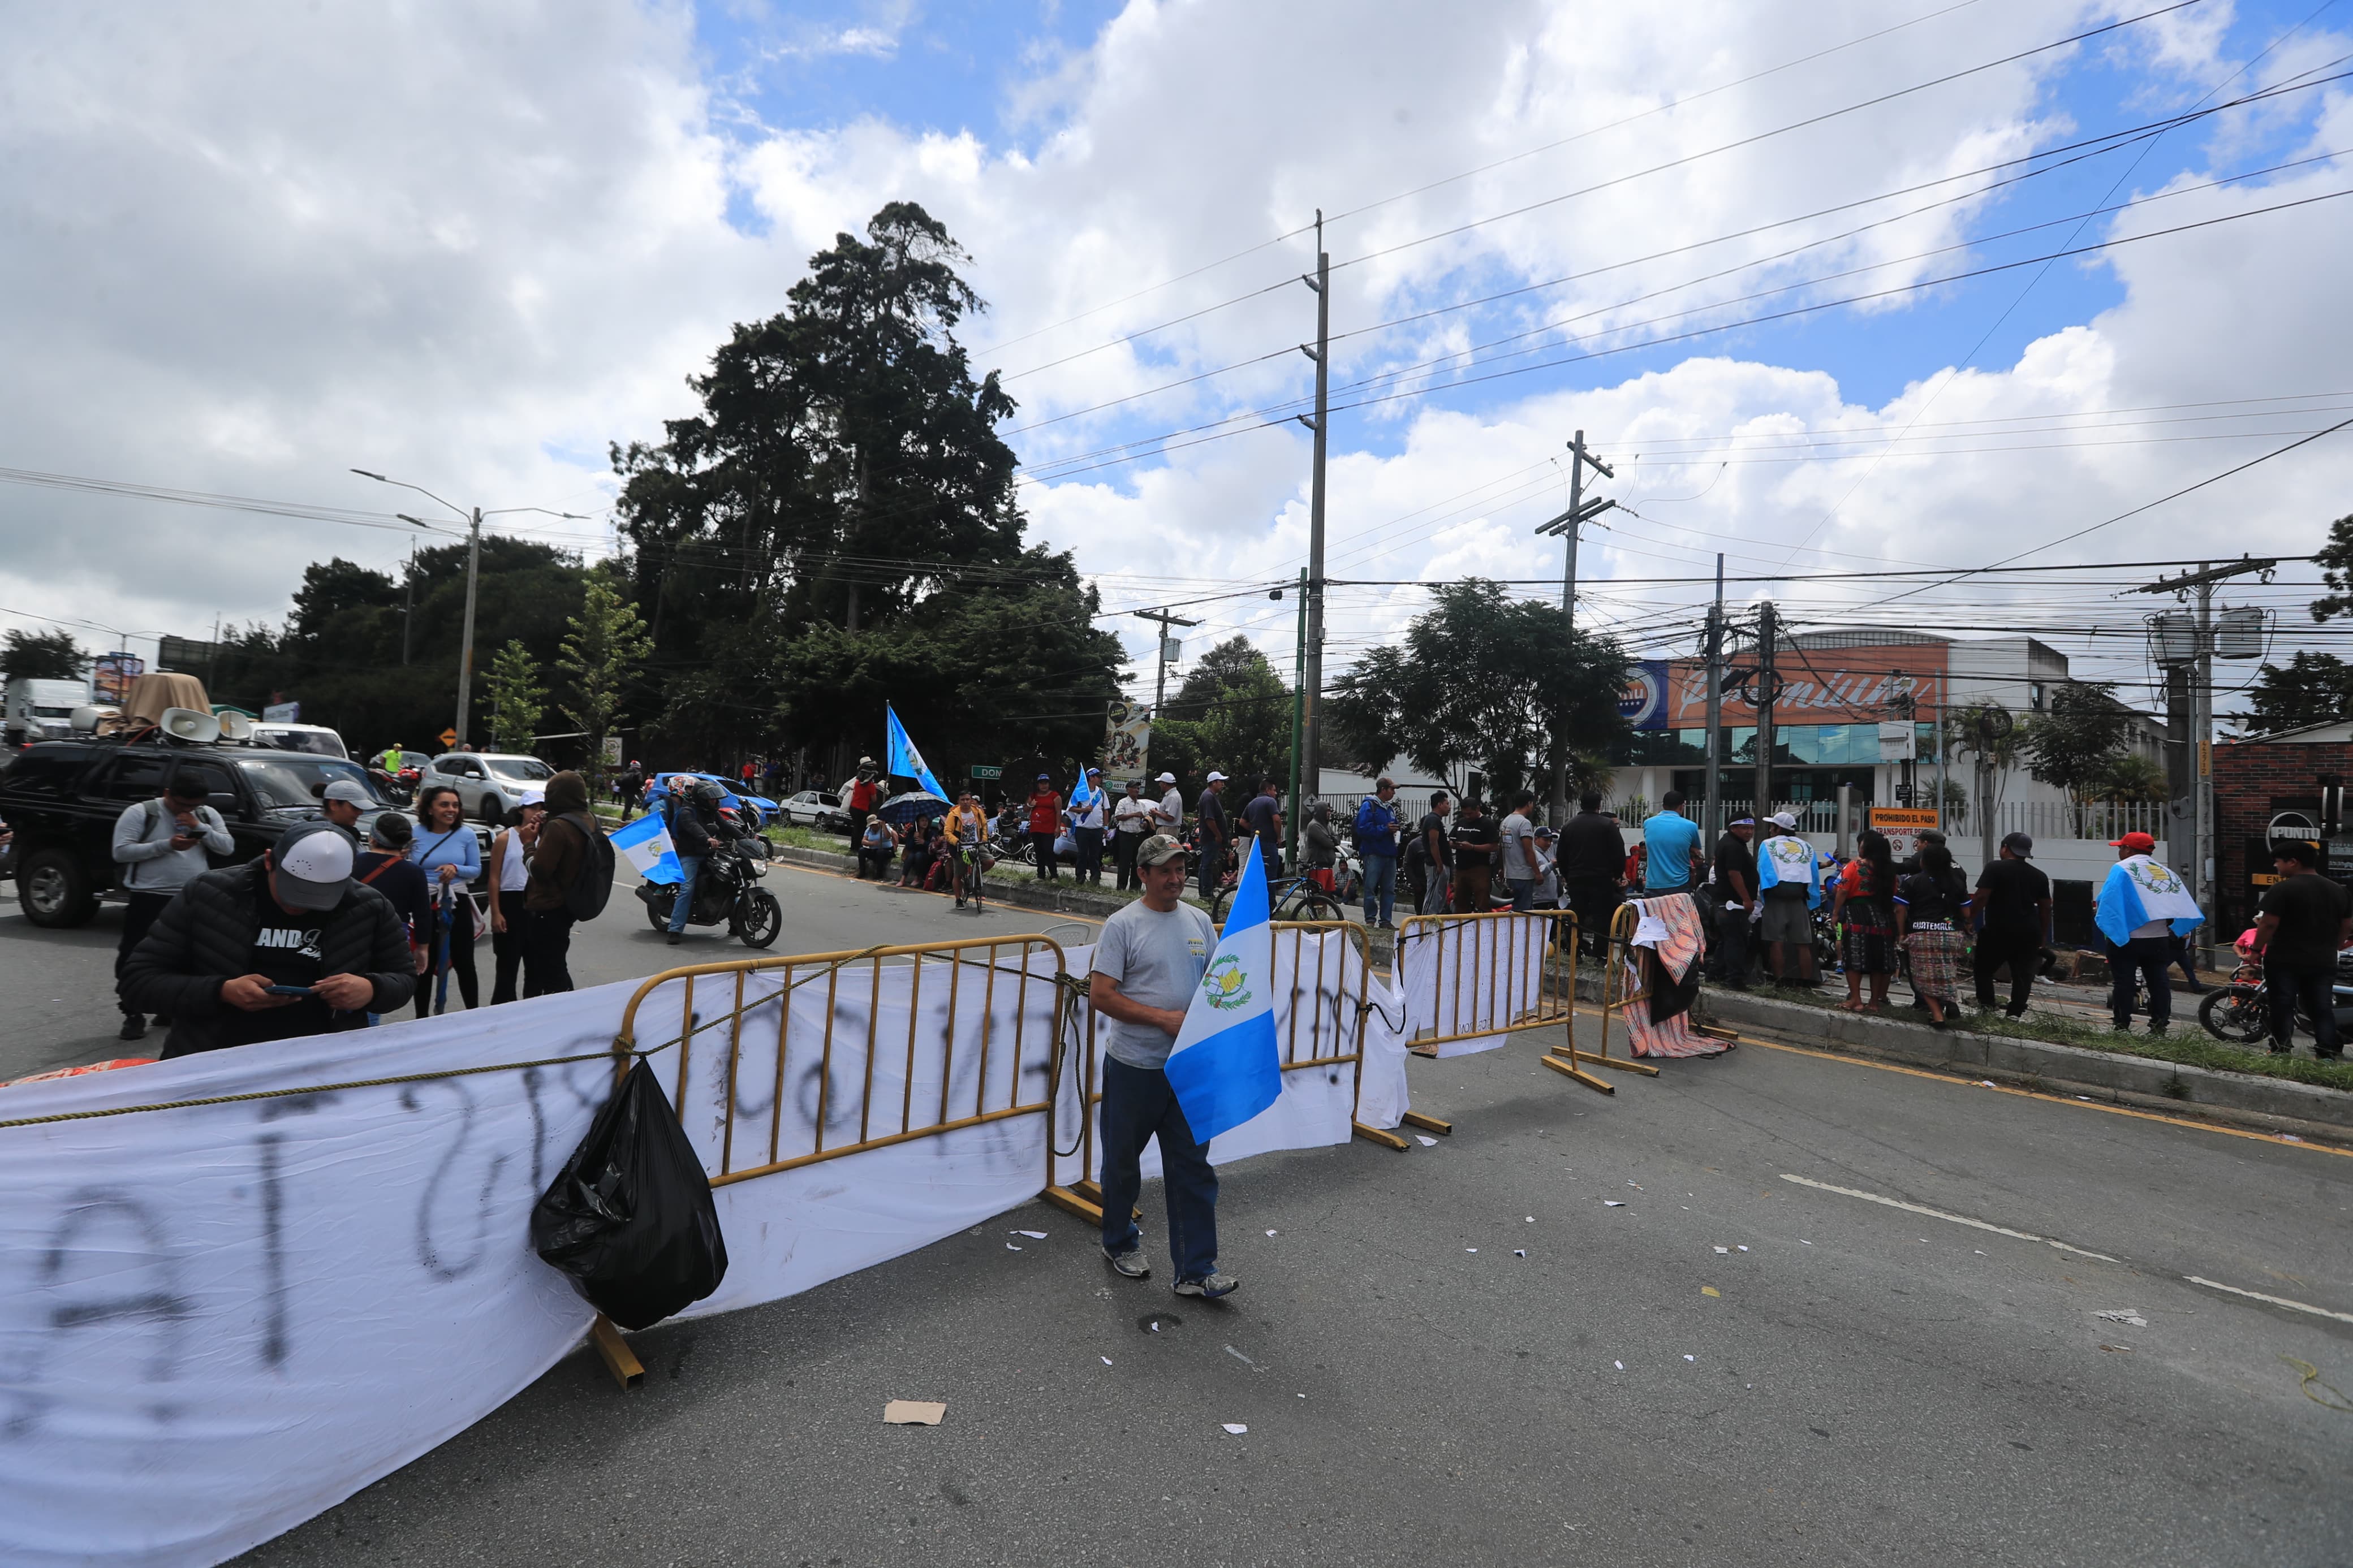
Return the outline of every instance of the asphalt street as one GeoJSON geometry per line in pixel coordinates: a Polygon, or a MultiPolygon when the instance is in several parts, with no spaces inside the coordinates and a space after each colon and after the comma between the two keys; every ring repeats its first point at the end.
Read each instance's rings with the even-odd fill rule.
{"type": "MultiPolygon", "coordinates": [[[[1594,1096],[1537,1066],[1541,1039],[1524,1034],[1493,1053],[1410,1065],[1416,1105],[1456,1121],[1454,1135],[1399,1154],[1364,1144],[1250,1159],[1222,1173],[1222,1262],[1245,1282],[1228,1304],[1200,1304],[1110,1274],[1078,1222],[1040,1204],[782,1303],[635,1336],[649,1380],[627,1394],[583,1352],[475,1428],[246,1559],[255,1563],[1375,1563],[2330,1564],[2353,1558],[2353,1163],[2341,1152],[1756,1043],[1594,1096]],[[889,1398],[944,1400],[938,1428],[883,1426],[889,1398]]],[[[5,1050],[67,1060],[114,1054],[104,986],[115,915],[67,937],[31,930],[0,915],[0,969],[12,996],[63,997],[22,1010],[5,1050]]],[[[1040,926],[1029,910],[959,917],[945,901],[778,867],[770,879],[788,913],[779,953],[1040,926]]],[[[576,947],[583,981],[619,978],[728,950],[712,935],[672,951],[622,896],[576,947]]],[[[1144,1196],[1148,1244],[1164,1237],[1156,1184],[1144,1196]]]]}

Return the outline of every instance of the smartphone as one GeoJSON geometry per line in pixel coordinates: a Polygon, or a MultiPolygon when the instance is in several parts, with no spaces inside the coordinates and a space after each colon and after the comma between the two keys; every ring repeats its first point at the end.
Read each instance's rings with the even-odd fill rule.
{"type": "Polygon", "coordinates": [[[275,995],[296,996],[309,996],[313,994],[313,989],[310,987],[272,984],[265,988],[267,993],[275,995]]]}

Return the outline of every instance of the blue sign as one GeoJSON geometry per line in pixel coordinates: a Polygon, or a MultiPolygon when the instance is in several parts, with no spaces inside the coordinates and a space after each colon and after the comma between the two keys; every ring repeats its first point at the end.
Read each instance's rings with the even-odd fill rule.
{"type": "Polygon", "coordinates": [[[1619,697],[1619,711],[1633,729],[1640,731],[1662,731],[1668,728],[1669,697],[1669,667],[1665,661],[1640,661],[1630,667],[1628,679],[1619,697]]]}

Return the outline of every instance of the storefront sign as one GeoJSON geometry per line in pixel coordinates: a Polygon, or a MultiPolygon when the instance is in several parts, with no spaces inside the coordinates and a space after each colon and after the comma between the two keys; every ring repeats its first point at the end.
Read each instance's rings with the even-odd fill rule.
{"type": "MultiPolygon", "coordinates": [[[[1906,695],[1914,700],[1924,721],[1947,701],[1948,649],[1942,644],[1835,648],[1783,648],[1777,654],[1776,669],[1782,682],[1774,710],[1778,724],[1862,723],[1890,718],[1889,704],[1906,695]]],[[[1670,664],[1669,728],[1693,728],[1705,723],[1707,684],[1704,661],[1682,658],[1670,664]]],[[[1722,698],[1723,722],[1728,726],[1753,724],[1756,712],[1736,679],[1722,698]]],[[[1753,669],[1754,653],[1740,661],[1753,669]]]]}

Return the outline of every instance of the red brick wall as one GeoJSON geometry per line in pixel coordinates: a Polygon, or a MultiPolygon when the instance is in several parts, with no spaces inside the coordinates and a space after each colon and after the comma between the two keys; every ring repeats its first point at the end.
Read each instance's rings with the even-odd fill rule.
{"type": "Polygon", "coordinates": [[[2250,841],[2262,837],[2274,811],[2293,806],[2316,811],[2320,774],[2334,773],[2353,783],[2353,743],[2250,741],[2214,746],[2212,756],[2216,816],[2217,890],[2223,928],[2213,934],[2217,946],[2230,942],[2253,921],[2250,869],[2268,873],[2271,868],[2248,866],[2250,841]]]}

